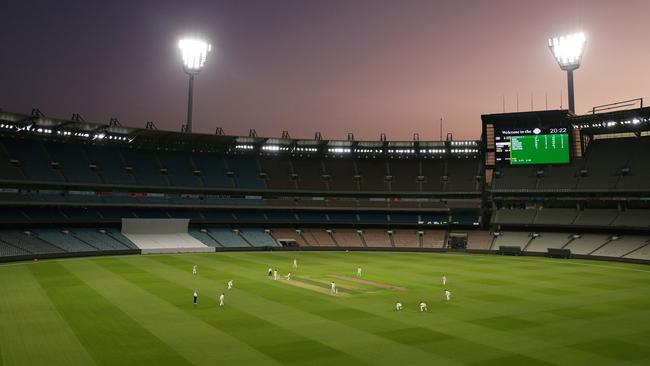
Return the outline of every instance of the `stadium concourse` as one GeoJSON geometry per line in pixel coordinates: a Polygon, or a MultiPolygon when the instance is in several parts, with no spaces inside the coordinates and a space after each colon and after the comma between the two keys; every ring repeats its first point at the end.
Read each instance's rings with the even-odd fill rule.
{"type": "Polygon", "coordinates": [[[314,139],[268,138],[261,137],[190,134],[123,127],[116,121],[104,124],[48,118],[35,111],[30,116],[0,111],[0,261],[72,256],[164,252],[244,250],[341,250],[456,251],[541,255],[550,253],[626,261],[644,262],[650,260],[650,170],[646,169],[650,150],[650,107],[577,116],[564,110],[483,115],[482,139],[474,141],[388,141],[384,136],[378,141],[324,140],[317,134],[314,139]],[[135,232],[129,229],[129,221],[142,223],[135,232]]]}

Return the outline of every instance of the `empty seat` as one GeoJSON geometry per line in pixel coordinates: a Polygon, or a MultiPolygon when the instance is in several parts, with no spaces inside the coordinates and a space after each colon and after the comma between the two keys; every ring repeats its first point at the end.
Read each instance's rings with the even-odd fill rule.
{"type": "Polygon", "coordinates": [[[316,158],[293,158],[292,161],[295,176],[299,189],[308,190],[326,190],[327,188],[326,184],[322,177],[324,173],[322,167],[321,159],[316,158]]]}
{"type": "Polygon", "coordinates": [[[339,246],[346,247],[362,247],[363,243],[358,233],[357,234],[357,229],[334,229],[333,232],[336,242],[339,246]]]}
{"type": "Polygon", "coordinates": [[[233,179],[237,188],[260,189],[265,188],[265,182],[260,177],[257,162],[254,157],[234,156],[227,156],[226,159],[227,165],[234,174],[233,179]]]}
{"type": "Polygon", "coordinates": [[[63,249],[68,252],[75,252],[96,251],[97,248],[86,243],[75,237],[69,233],[65,233],[57,229],[35,229],[34,231],[41,239],[58,247],[63,249]]]}
{"type": "Polygon", "coordinates": [[[335,191],[358,191],[358,183],[353,179],[356,174],[353,160],[348,158],[331,158],[324,160],[325,170],[330,177],[329,182],[329,189],[335,191]]]}
{"type": "Polygon", "coordinates": [[[303,236],[307,241],[309,245],[314,246],[336,246],[336,243],[332,239],[329,233],[322,229],[303,229],[303,236]]]}
{"type": "Polygon", "coordinates": [[[498,250],[500,246],[520,247],[522,249],[526,246],[531,239],[529,232],[521,232],[501,231],[499,236],[494,239],[493,248],[498,250]]]}
{"type": "Polygon", "coordinates": [[[355,161],[358,173],[361,176],[360,185],[362,191],[388,191],[388,184],[386,181],[386,176],[388,175],[386,159],[358,159],[355,161]]]}
{"type": "Polygon", "coordinates": [[[90,163],[86,158],[83,147],[81,145],[62,143],[45,143],[45,148],[48,152],[50,156],[58,162],[60,170],[68,182],[83,183],[100,183],[99,176],[89,168],[90,163]]]}
{"type": "Polygon", "coordinates": [[[478,191],[478,182],[476,178],[479,173],[480,160],[473,158],[458,158],[456,159],[449,159],[447,162],[447,180],[444,186],[446,192],[474,192],[478,191]]]}
{"type": "Polygon", "coordinates": [[[192,160],[197,169],[199,170],[205,186],[211,188],[229,188],[233,187],[233,180],[226,175],[226,168],[224,159],[222,155],[212,154],[192,154],[192,160]]]}
{"type": "Polygon", "coordinates": [[[572,254],[578,254],[585,255],[590,253],[607,242],[609,238],[609,235],[593,234],[582,234],[579,238],[573,239],[564,249],[570,249],[572,254]]]}
{"type": "Polygon", "coordinates": [[[247,243],[244,239],[232,230],[230,229],[212,228],[208,230],[210,231],[211,237],[224,247],[250,247],[251,245],[247,243]]]}
{"type": "Polygon", "coordinates": [[[25,176],[20,167],[15,166],[11,163],[11,159],[5,152],[4,148],[0,143],[0,179],[7,180],[24,180],[25,176]]]}
{"type": "Polygon", "coordinates": [[[417,230],[409,229],[399,230],[393,230],[393,242],[395,247],[419,247],[420,245],[419,235],[417,230]]]}
{"type": "Polygon", "coordinates": [[[611,225],[614,220],[619,214],[618,210],[614,209],[585,209],[579,213],[574,222],[575,226],[594,226],[598,227],[607,226],[611,225]]]}
{"type": "Polygon", "coordinates": [[[194,175],[196,169],[193,165],[190,155],[186,153],[176,152],[173,153],[169,152],[158,152],[157,155],[162,167],[167,169],[167,176],[172,186],[181,187],[201,187],[203,184],[200,178],[194,175]]]}
{"type": "Polygon", "coordinates": [[[368,247],[392,247],[389,235],[386,230],[382,229],[363,229],[363,237],[365,242],[368,247]]]}
{"type": "Polygon", "coordinates": [[[86,243],[90,243],[95,247],[100,250],[123,250],[130,249],[129,247],[108,234],[105,230],[103,233],[96,229],[88,228],[77,228],[69,230],[74,236],[86,243]]]}
{"type": "Polygon", "coordinates": [[[390,174],[392,178],[390,182],[391,192],[419,192],[421,183],[418,181],[418,177],[421,176],[420,161],[419,159],[388,159],[390,174]]]}
{"type": "Polygon", "coordinates": [[[86,156],[88,157],[90,164],[94,164],[102,181],[107,184],[130,185],[135,185],[136,183],[134,176],[126,171],[126,166],[118,149],[95,146],[87,146],[85,149],[86,156]]]}
{"type": "Polygon", "coordinates": [[[137,150],[122,150],[122,154],[124,158],[125,163],[133,169],[133,174],[138,184],[150,186],[167,186],[168,182],[166,178],[161,172],[161,166],[155,154],[151,151],[137,150]]]}
{"type": "Polygon", "coordinates": [[[307,245],[307,244],[301,235],[295,229],[291,228],[274,228],[271,233],[274,239],[278,242],[281,240],[294,240],[297,245],[303,246],[307,245]]]}
{"type": "Polygon", "coordinates": [[[48,156],[41,143],[33,140],[4,140],[3,143],[9,154],[10,159],[18,160],[23,171],[30,180],[37,181],[65,181],[59,170],[55,169],[49,156],[48,156]]]}
{"type": "Polygon", "coordinates": [[[467,236],[467,249],[486,250],[490,249],[491,244],[493,239],[492,233],[488,231],[478,230],[467,231],[468,238],[467,236]]]}
{"type": "Polygon", "coordinates": [[[445,239],[446,233],[442,230],[427,230],[423,232],[422,239],[422,247],[427,248],[441,248],[445,246],[445,239]]]}
{"type": "Polygon", "coordinates": [[[290,160],[289,158],[284,156],[280,157],[274,156],[265,156],[257,158],[261,168],[261,172],[266,174],[266,184],[269,189],[288,190],[296,189],[296,183],[292,178],[293,171],[290,160]]]}
{"type": "Polygon", "coordinates": [[[628,210],[620,212],[614,221],[612,225],[617,227],[632,228],[639,228],[650,229],[650,210],[634,209],[628,209],[628,210]]]}
{"type": "Polygon", "coordinates": [[[28,235],[23,232],[16,230],[0,230],[0,240],[13,246],[19,248],[32,254],[41,254],[60,253],[65,251],[59,247],[46,242],[32,235],[28,235]]]}
{"type": "Polygon", "coordinates": [[[189,227],[188,232],[191,236],[200,241],[204,244],[211,247],[221,247],[221,244],[220,244],[213,238],[210,235],[205,229],[200,229],[190,228],[189,227]]]}
{"type": "Polygon", "coordinates": [[[571,225],[575,219],[577,215],[577,211],[575,209],[557,208],[540,208],[537,213],[534,219],[533,223],[539,225],[547,225],[564,226],[571,225]]]}
{"type": "Polygon", "coordinates": [[[557,249],[561,248],[567,244],[570,239],[570,235],[566,233],[554,233],[542,232],[536,237],[532,240],[526,249],[526,251],[533,252],[546,252],[550,248],[557,249]]]}
{"type": "Polygon", "coordinates": [[[649,237],[647,236],[643,236],[625,235],[615,240],[611,240],[608,244],[591,253],[591,255],[597,256],[614,257],[621,257],[638,249],[647,244],[649,237]]]}
{"type": "Polygon", "coordinates": [[[274,246],[278,246],[278,244],[273,237],[262,229],[256,228],[245,228],[240,231],[240,233],[252,246],[259,247],[274,246]]]}
{"type": "Polygon", "coordinates": [[[422,176],[424,180],[422,183],[422,192],[442,192],[442,179],[445,174],[445,160],[441,159],[428,159],[422,161],[421,166],[422,172],[422,176]]]}
{"type": "Polygon", "coordinates": [[[536,209],[499,209],[493,213],[492,222],[494,224],[532,224],[537,211],[536,209]]]}
{"type": "Polygon", "coordinates": [[[618,139],[601,139],[591,141],[586,150],[586,163],[584,168],[588,173],[584,176],[579,177],[577,187],[578,189],[601,190],[611,190],[617,185],[620,171],[631,156],[638,140],[634,138],[620,138],[618,139]]]}
{"type": "Polygon", "coordinates": [[[544,169],[544,175],[538,179],[537,188],[539,190],[571,190],[575,188],[577,184],[577,175],[584,163],[584,160],[580,158],[574,158],[571,164],[565,165],[546,166],[544,169]]]}

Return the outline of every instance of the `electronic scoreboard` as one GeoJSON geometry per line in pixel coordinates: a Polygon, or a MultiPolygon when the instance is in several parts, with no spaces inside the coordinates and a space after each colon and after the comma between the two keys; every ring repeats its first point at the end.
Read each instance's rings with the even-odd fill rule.
{"type": "Polygon", "coordinates": [[[536,127],[532,128],[495,128],[495,159],[497,164],[525,165],[542,164],[566,164],[570,162],[570,155],[569,132],[566,127],[536,127]]]}

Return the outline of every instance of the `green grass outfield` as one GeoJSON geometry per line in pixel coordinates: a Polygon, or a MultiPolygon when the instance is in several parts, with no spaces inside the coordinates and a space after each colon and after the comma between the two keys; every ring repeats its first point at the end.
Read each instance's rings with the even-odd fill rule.
{"type": "Polygon", "coordinates": [[[0,364],[5,365],[362,365],[650,365],[650,266],[594,261],[499,256],[416,253],[310,252],[258,252],[81,258],[0,265],[0,364]],[[336,297],[325,293],[332,274],[353,277],[357,266],[363,266],[365,283],[337,279],[341,292],[336,297]],[[282,274],[291,271],[297,284],[271,280],[265,275],[268,267],[276,267],[282,274]],[[453,301],[444,303],[440,276],[445,272],[453,301]],[[226,307],[217,307],[217,293],[226,292],[226,307]],[[429,313],[420,313],[416,306],[422,299],[428,303],[429,313]],[[192,288],[198,288],[200,302],[195,308],[192,304],[192,288]],[[396,299],[406,306],[402,313],[394,310],[396,299]],[[299,270],[290,269],[293,257],[299,260],[299,270]],[[224,290],[228,279],[234,280],[234,290],[224,290]],[[198,276],[191,275],[192,264],[198,264],[198,276]]]}

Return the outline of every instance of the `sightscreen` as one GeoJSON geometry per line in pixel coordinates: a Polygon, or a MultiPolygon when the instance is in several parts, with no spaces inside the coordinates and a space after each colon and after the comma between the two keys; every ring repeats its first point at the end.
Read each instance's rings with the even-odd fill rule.
{"type": "Polygon", "coordinates": [[[569,136],[565,133],[560,134],[544,134],[534,135],[510,136],[510,163],[514,165],[529,164],[560,164],[569,163],[569,136]]]}

